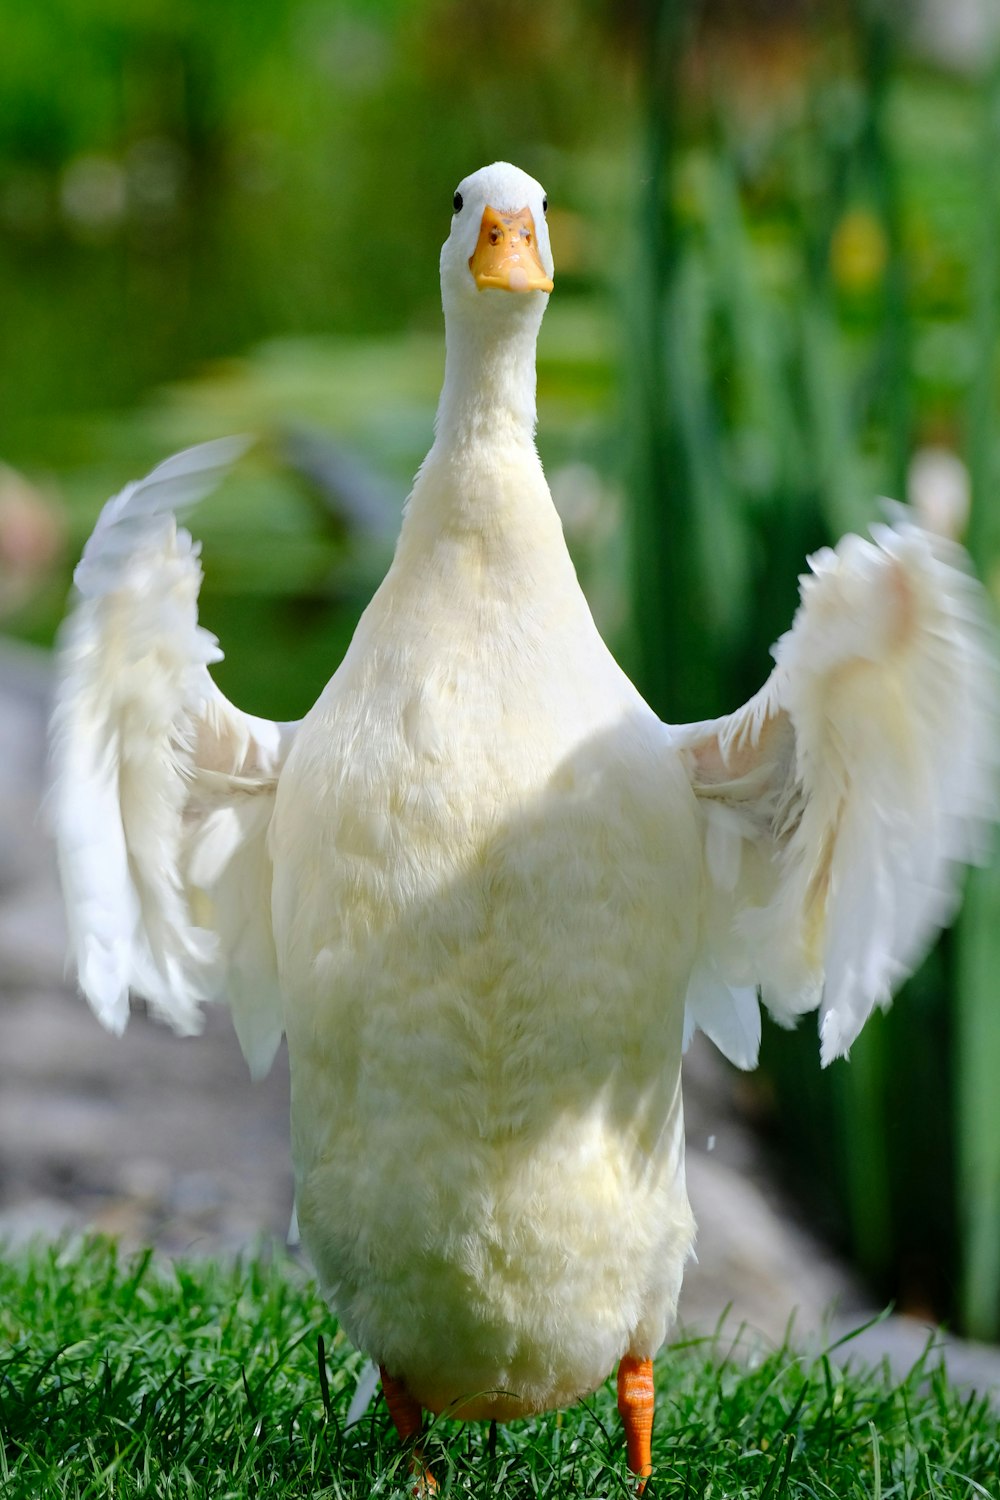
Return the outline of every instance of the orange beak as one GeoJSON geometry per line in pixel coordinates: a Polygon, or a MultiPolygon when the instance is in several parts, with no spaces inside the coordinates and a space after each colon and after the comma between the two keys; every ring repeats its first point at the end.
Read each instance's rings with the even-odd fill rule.
{"type": "Polygon", "coordinates": [[[534,223],[530,209],[526,206],[516,214],[504,215],[487,204],[484,211],[477,246],[469,261],[470,269],[479,289],[490,287],[516,292],[536,290],[551,292],[554,283],[547,274],[539,256],[534,223]]]}

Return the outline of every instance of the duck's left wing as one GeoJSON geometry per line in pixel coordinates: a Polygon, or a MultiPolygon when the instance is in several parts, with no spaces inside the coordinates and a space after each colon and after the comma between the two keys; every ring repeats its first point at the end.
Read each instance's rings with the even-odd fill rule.
{"type": "Polygon", "coordinates": [[[982,859],[989,825],[996,815],[996,774],[998,759],[997,657],[982,590],[970,575],[963,550],[918,528],[902,515],[893,525],[874,527],[872,542],[853,536],[811,558],[793,627],[775,647],[775,671],[755,698],[732,716],[675,731],[703,814],[705,889],[700,959],[688,999],[688,1030],[701,1026],[739,1066],[753,1066],[759,1041],[758,993],[780,1022],[818,1006],[823,1063],[847,1052],[876,1003],[882,1006],[956,909],[961,865],[982,859]]]}
{"type": "Polygon", "coordinates": [[[104,508],[75,573],[76,595],[61,637],[52,739],[51,809],[75,963],[81,987],[103,1024],[121,1032],[128,1018],[130,989],[147,999],[157,1014],[183,1033],[200,1029],[202,1001],[225,996],[252,1072],[266,1071],[281,1036],[282,1019],[276,978],[270,907],[271,871],[266,842],[276,783],[297,726],[272,723],[238,711],[217,689],[207,667],[222,656],[214,637],[198,624],[197,601],[201,578],[198,548],[174,516],[210,490],[247,444],[223,439],[179,454],[110,501],[104,508]]]}

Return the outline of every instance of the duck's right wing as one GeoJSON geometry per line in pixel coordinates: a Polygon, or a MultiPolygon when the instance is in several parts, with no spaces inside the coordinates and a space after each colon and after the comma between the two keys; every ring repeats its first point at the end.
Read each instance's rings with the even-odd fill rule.
{"type": "Polygon", "coordinates": [[[118,1032],[127,1024],[130,990],[146,998],[158,1015],[182,1033],[200,1029],[202,1001],[228,998],[241,1044],[255,1075],[267,1070],[283,1032],[271,923],[271,870],[266,841],[277,779],[297,726],[258,719],[237,710],[216,687],[207,668],[223,654],[196,617],[201,572],[197,547],[173,514],[206,494],[247,446],[244,440],[220,440],[178,454],[106,504],[75,573],[76,596],[61,636],[52,738],[52,810],[71,944],[81,987],[102,1023],[118,1032]]]}
{"type": "Polygon", "coordinates": [[[873,542],[852,536],[812,557],[793,627],[775,648],[776,669],[760,692],[732,716],[674,731],[701,809],[705,843],[706,894],[701,958],[688,999],[689,1021],[706,1031],[739,1066],[754,1066],[760,1032],[757,992],[776,1018],[788,1025],[803,1011],[819,1008],[823,1063],[846,1053],[875,1005],[884,1005],[957,908],[962,864],[982,859],[997,810],[998,726],[997,643],[984,598],[961,549],[918,528],[901,511],[894,525],[873,528],[873,542]]]}

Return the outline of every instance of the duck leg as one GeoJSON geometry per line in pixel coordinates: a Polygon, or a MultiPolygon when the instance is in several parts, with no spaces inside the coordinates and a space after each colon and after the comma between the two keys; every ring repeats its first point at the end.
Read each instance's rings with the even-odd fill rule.
{"type": "Polygon", "coordinates": [[[422,1408],[409,1392],[404,1382],[390,1375],[384,1367],[380,1365],[381,1384],[391,1419],[402,1444],[412,1443],[411,1471],[416,1481],[414,1493],[419,1496],[426,1496],[437,1492],[437,1482],[424,1464],[420,1443],[422,1428],[422,1408]]]}
{"type": "Polygon", "coordinates": [[[651,1441],[654,1407],[653,1360],[626,1355],[620,1361],[617,1380],[618,1408],[625,1427],[628,1465],[630,1470],[639,1477],[638,1493],[643,1493],[646,1479],[651,1472],[651,1441]]]}

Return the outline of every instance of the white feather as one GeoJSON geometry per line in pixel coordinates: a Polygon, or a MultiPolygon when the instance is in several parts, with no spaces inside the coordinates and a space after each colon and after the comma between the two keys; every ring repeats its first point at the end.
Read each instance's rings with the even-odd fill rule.
{"type": "Polygon", "coordinates": [[[276,776],[294,731],[240,713],[217,690],[206,668],[223,654],[196,617],[201,568],[190,535],[176,524],[174,511],[191,505],[212,488],[248,446],[244,438],[204,444],[177,455],[107,502],[75,573],[77,599],[62,632],[52,733],[52,812],[75,961],[81,987],[102,1022],[119,1033],[127,1023],[129,989],[143,996],[180,1033],[199,1030],[201,1003],[228,992],[240,1038],[254,1072],[267,1066],[282,1032],[270,924],[270,870],[265,844],[276,776]]]}
{"type": "Polygon", "coordinates": [[[370,1360],[365,1362],[361,1370],[349,1407],[345,1426],[345,1430],[357,1424],[364,1416],[370,1407],[379,1385],[380,1376],[377,1366],[370,1360]]]}
{"type": "Polygon", "coordinates": [[[936,932],[955,912],[962,863],[983,859],[988,825],[995,815],[998,736],[996,653],[982,595],[959,548],[916,527],[900,509],[894,526],[876,526],[871,543],[853,535],[812,557],[794,627],[775,647],[776,667],[764,689],[742,709],[725,719],[677,730],[703,809],[707,886],[702,960],[689,993],[689,1030],[698,1024],[741,1066],[752,1065],[744,986],[760,985],[770,1010],[787,1025],[802,1011],[819,1006],[823,1063],[847,1052],[874,1006],[888,1003],[892,990],[920,959],[936,932]],[[707,983],[706,973],[734,987],[727,1021],[718,982],[707,983]]]}

